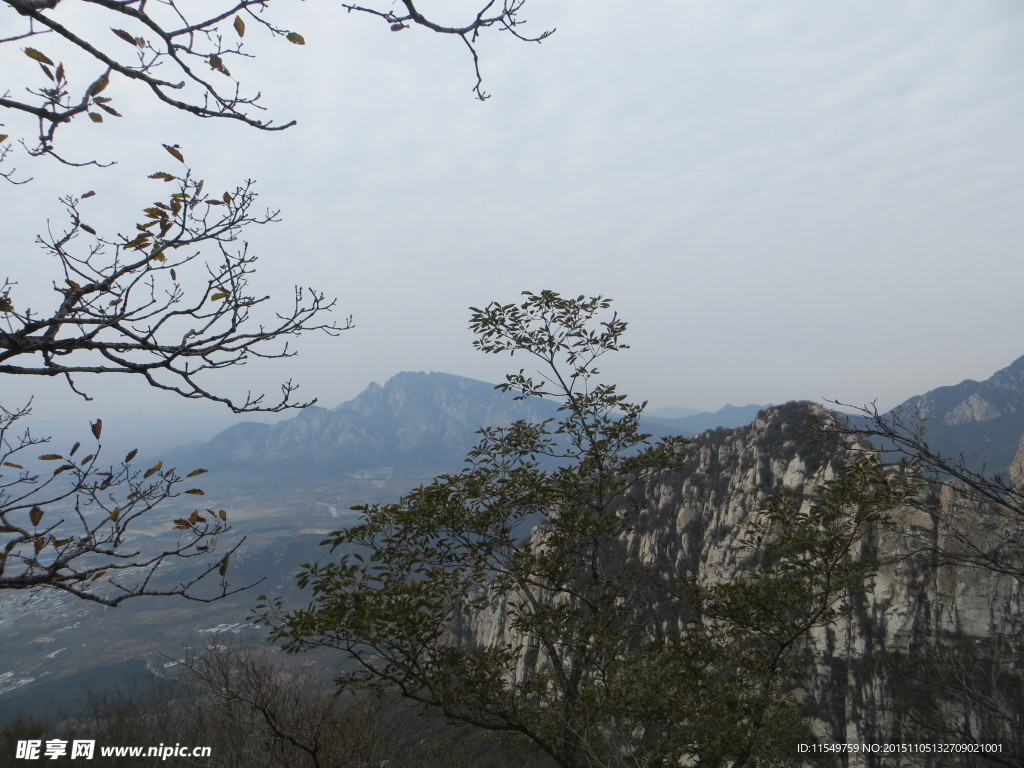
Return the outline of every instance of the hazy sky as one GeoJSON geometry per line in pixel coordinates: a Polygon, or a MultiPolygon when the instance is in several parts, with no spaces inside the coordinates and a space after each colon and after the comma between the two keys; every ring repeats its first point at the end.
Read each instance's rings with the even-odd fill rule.
{"type": "MultiPolygon", "coordinates": [[[[82,120],[60,132],[64,152],[120,160],[111,170],[65,169],[44,161],[18,161],[37,180],[23,188],[0,184],[4,272],[29,287],[57,277],[32,235],[59,217],[58,194],[95,189],[94,217],[127,231],[158,191],[145,175],[173,167],[160,143],[178,143],[209,186],[226,187],[254,177],[267,206],[282,209],[283,223],[250,233],[251,248],[263,257],[259,285],[287,305],[295,282],[337,295],[342,315],[354,314],[357,327],[336,339],[305,338],[298,359],[222,377],[224,388],[236,393],[250,384],[294,378],[329,408],[402,370],[437,370],[496,381],[511,363],[472,351],[467,307],[543,289],[610,296],[629,325],[632,349],[607,362],[603,370],[634,398],[711,410],[723,405],[824,397],[889,406],[935,386],[988,376],[1024,353],[1024,258],[1024,5],[1016,0],[827,3],[708,0],[624,4],[528,0],[525,14],[532,30],[559,29],[540,46],[489,33],[479,45],[490,102],[473,100],[471,63],[461,42],[414,28],[395,34],[371,17],[345,14],[334,2],[275,2],[279,23],[305,35],[304,48],[250,35],[255,61],[231,69],[261,92],[272,117],[299,125],[275,135],[175,114],[120,81],[108,89],[124,119],[93,125],[82,120]]],[[[191,405],[104,377],[81,383],[98,396],[95,416],[191,405]]],[[[4,382],[2,402],[12,404],[34,392],[39,415],[82,414],[80,403],[56,382],[4,382]]]]}

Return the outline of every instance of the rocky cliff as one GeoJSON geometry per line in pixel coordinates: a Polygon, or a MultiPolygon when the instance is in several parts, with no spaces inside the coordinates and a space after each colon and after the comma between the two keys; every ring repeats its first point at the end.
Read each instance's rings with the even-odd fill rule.
{"type": "MultiPolygon", "coordinates": [[[[1024,537],[1020,517],[969,502],[947,487],[937,494],[926,488],[919,504],[890,510],[891,522],[863,540],[854,555],[879,565],[866,593],[849,596],[852,612],[847,620],[814,632],[808,649],[816,660],[815,674],[801,684],[822,741],[861,743],[936,741],[1004,741],[1002,759],[1021,759],[1021,666],[1020,618],[1024,615],[1024,573],[1020,550],[1024,537]],[[1000,568],[992,568],[988,555],[1002,549],[1010,549],[1000,568]],[[976,681],[1002,680],[987,688],[976,681]]],[[[764,411],[749,428],[713,433],[697,439],[687,449],[690,463],[682,472],[662,477],[647,490],[653,502],[645,527],[629,534],[633,551],[655,558],[680,575],[693,568],[700,579],[716,583],[731,577],[739,566],[737,535],[769,496],[787,488],[811,496],[849,456],[850,447],[820,440],[814,428],[827,414],[812,404],[791,404],[764,411]]],[[[849,765],[948,765],[949,756],[875,756],[849,761],[849,765]]]]}
{"type": "MultiPolygon", "coordinates": [[[[890,510],[891,522],[862,539],[853,555],[879,565],[865,593],[849,596],[850,617],[813,633],[805,650],[814,660],[812,675],[795,683],[821,741],[858,743],[1009,740],[1020,717],[1020,659],[983,668],[992,680],[1003,676],[994,689],[975,692],[987,707],[1003,708],[995,719],[940,698],[958,683],[950,678],[973,668],[981,649],[1008,645],[1010,656],[1022,653],[1017,624],[1024,611],[1024,583],[1019,574],[974,567],[966,556],[959,560],[936,556],[936,552],[964,553],[964,543],[949,531],[978,528],[977,547],[995,546],[1013,532],[986,519],[986,511],[947,492],[916,505],[890,510]],[[942,684],[930,689],[928,680],[942,684]]],[[[666,579],[695,578],[706,585],[727,582],[746,566],[746,551],[739,540],[768,498],[784,490],[812,496],[863,443],[829,441],[820,437],[819,424],[830,417],[824,409],[809,403],[792,403],[764,410],[749,427],[703,433],[683,447],[684,465],[649,481],[644,490],[649,506],[631,529],[621,535],[621,552],[655,565],[666,579]]],[[[817,765],[948,765],[942,756],[848,755],[830,762],[817,759],[817,765]]],[[[481,616],[463,640],[490,644],[514,642],[501,615],[481,616]]],[[[1020,733],[1013,744],[1004,744],[1002,758],[1019,759],[1020,733]]],[[[958,756],[957,766],[974,765],[958,756]]]]}
{"type": "Polygon", "coordinates": [[[1024,438],[1022,438],[1016,455],[1010,469],[1010,478],[1016,488],[1024,488],[1024,438]]]}

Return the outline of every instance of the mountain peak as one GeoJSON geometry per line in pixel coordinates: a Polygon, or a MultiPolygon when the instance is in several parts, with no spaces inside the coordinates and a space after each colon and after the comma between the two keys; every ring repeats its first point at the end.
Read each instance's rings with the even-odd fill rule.
{"type": "Polygon", "coordinates": [[[471,401],[478,404],[510,401],[510,396],[495,390],[492,384],[447,373],[403,371],[394,375],[383,384],[372,383],[359,395],[335,408],[335,412],[347,411],[370,417],[399,417],[420,411],[428,411],[437,407],[446,408],[454,414],[465,401],[471,401]]]}
{"type": "Polygon", "coordinates": [[[370,383],[359,395],[333,409],[309,408],[292,418],[258,430],[223,432],[208,445],[212,451],[208,463],[272,463],[307,473],[315,467],[333,467],[346,472],[366,467],[415,465],[426,470],[445,470],[457,465],[477,440],[477,431],[485,426],[508,424],[518,419],[537,421],[551,416],[555,408],[551,403],[534,398],[518,401],[511,394],[496,390],[493,384],[446,373],[405,371],[393,376],[383,384],[370,383]]]}
{"type": "Polygon", "coordinates": [[[988,471],[1005,472],[1013,460],[1024,429],[1024,355],[983,381],[967,379],[955,385],[940,387],[909,399],[895,409],[908,417],[919,416],[925,420],[928,440],[933,448],[952,456],[964,453],[973,467],[987,466],[988,471]]]}
{"type": "Polygon", "coordinates": [[[948,426],[987,421],[1018,412],[1024,413],[1024,355],[1006,367],[997,371],[987,379],[980,382],[970,379],[966,379],[955,385],[940,387],[906,401],[897,408],[909,413],[915,413],[933,423],[939,421],[948,426]]]}

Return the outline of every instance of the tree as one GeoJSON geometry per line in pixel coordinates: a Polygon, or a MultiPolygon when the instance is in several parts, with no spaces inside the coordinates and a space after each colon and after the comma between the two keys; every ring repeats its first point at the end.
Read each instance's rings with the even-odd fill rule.
{"type": "MultiPolygon", "coordinates": [[[[280,398],[269,403],[261,392],[234,399],[207,383],[210,374],[258,358],[287,358],[293,354],[286,341],[305,332],[337,333],[351,327],[351,319],[337,323],[323,320],[335,303],[318,290],[296,288],[291,306],[262,321],[255,315],[267,298],[245,292],[256,261],[241,238],[244,228],[277,220],[276,212],[256,213],[253,181],[213,195],[187,165],[179,145],[164,145],[179,167],[149,176],[174,190],[145,206],[126,235],[101,235],[85,219],[93,192],[61,198],[69,219],[64,230],[37,238],[57,266],[55,307],[40,312],[26,306],[15,276],[6,273],[0,286],[0,374],[62,376],[75,393],[90,399],[80,380],[92,374],[125,374],[187,398],[220,402],[236,412],[273,411],[308,405],[291,399],[297,385],[285,381],[280,398]]],[[[55,150],[56,129],[86,114],[93,124],[120,115],[112,98],[126,81],[141,84],[161,103],[198,117],[231,119],[261,130],[280,130],[292,124],[262,119],[259,92],[245,92],[229,70],[234,60],[252,55],[243,47],[248,29],[259,28],[296,46],[306,42],[300,33],[275,25],[267,15],[271,0],[239,0],[191,5],[173,0],[82,0],[74,5],[56,0],[1,0],[0,11],[10,14],[12,33],[0,40],[0,51],[39,65],[38,83],[0,94],[0,107],[10,116],[31,116],[39,126],[35,140],[19,139],[27,154],[51,156],[71,165],[102,164],[95,159],[69,160],[55,150]]],[[[143,470],[131,464],[135,452],[109,466],[100,463],[102,422],[92,425],[96,446],[77,459],[78,446],[39,457],[60,464],[52,471],[29,465],[28,452],[47,441],[21,429],[30,406],[0,407],[0,542],[0,589],[50,587],[111,605],[138,595],[175,594],[207,600],[192,589],[209,576],[221,576],[220,597],[230,590],[223,578],[234,546],[174,585],[156,584],[157,567],[181,558],[211,557],[218,538],[228,530],[224,510],[196,510],[173,521],[185,539],[156,549],[137,546],[130,533],[157,504],[202,489],[179,489],[184,478],[160,463],[143,470]]],[[[521,0],[500,5],[488,1],[461,27],[436,24],[407,1],[403,15],[360,6],[343,6],[349,11],[380,16],[396,31],[414,25],[461,38],[474,56],[477,95],[484,99],[475,44],[483,30],[499,26],[519,38],[521,0]]],[[[10,134],[0,134],[0,167],[14,150],[10,134]]],[[[21,184],[13,169],[0,170],[6,180],[21,184]]]]}
{"type": "Polygon", "coordinates": [[[524,354],[542,362],[542,374],[510,373],[501,388],[524,397],[554,397],[560,415],[544,422],[485,428],[462,473],[442,475],[393,504],[360,507],[365,521],[324,541],[339,554],[335,562],[303,566],[298,583],[312,589],[312,603],[289,612],[281,601],[263,598],[255,614],[290,651],[323,646],[343,651],[350,664],[338,679],[342,689],[391,688],[462,723],[522,735],[562,766],[668,766],[687,756],[700,766],[786,764],[795,758],[794,740],[808,737],[790,688],[807,667],[800,645],[812,629],[830,624],[844,611],[843,600],[872,569],[850,555],[859,541],[909,489],[871,460],[852,464],[815,499],[778,499],[752,518],[735,577],[730,583],[705,584],[696,573],[675,573],[629,549],[628,535],[648,511],[647,484],[677,468],[686,455],[678,439],[651,443],[638,427],[642,408],[597,379],[597,359],[621,348],[626,325],[603,298],[565,298],[546,290],[517,305],[495,303],[471,312],[476,347],[487,353],[524,354]]]}
{"type": "Polygon", "coordinates": [[[184,478],[158,462],[144,471],[131,463],[137,451],[130,452],[117,466],[100,465],[101,419],[91,425],[97,446],[77,457],[81,444],[77,443],[65,454],[45,453],[38,457],[45,463],[59,464],[52,472],[27,469],[20,455],[47,442],[33,437],[29,431],[17,434],[14,424],[28,412],[27,408],[14,413],[0,406],[0,460],[6,469],[0,476],[0,534],[4,543],[0,559],[0,589],[55,588],[83,599],[113,606],[128,598],[143,595],[181,595],[206,602],[234,592],[225,578],[230,559],[242,541],[210,558],[178,584],[165,584],[156,579],[158,567],[173,560],[199,558],[215,552],[218,537],[230,531],[225,510],[196,511],[174,521],[174,528],[185,533],[184,539],[158,545],[156,549],[131,539],[128,530],[157,505],[184,494],[203,495],[200,488],[179,489],[184,480],[206,472],[198,468],[184,478]],[[195,593],[194,588],[216,573],[221,578],[215,593],[195,593]],[[11,469],[17,472],[9,479],[11,469]]]}
{"type": "MultiPolygon", "coordinates": [[[[0,108],[36,118],[38,129],[34,143],[22,142],[30,155],[49,155],[73,164],[97,163],[92,159],[81,161],[66,160],[54,150],[56,129],[84,115],[97,124],[110,117],[121,117],[112,100],[118,81],[139,83],[164,105],[204,118],[220,118],[238,121],[260,130],[284,130],[295,122],[276,123],[262,117],[261,94],[257,91],[246,92],[231,73],[232,61],[252,56],[244,45],[247,31],[257,27],[294,45],[306,44],[301,33],[277,26],[269,17],[270,0],[230,0],[192,5],[175,0],[157,3],[140,0],[78,0],[78,13],[65,13],[60,0],[3,0],[0,7],[18,15],[19,30],[0,40],[9,47],[31,42],[19,51],[39,64],[41,72],[38,83],[25,89],[25,94],[0,93],[0,108]]],[[[442,25],[424,15],[411,0],[403,0],[403,12],[342,3],[344,10],[380,16],[394,32],[418,25],[438,34],[459,36],[471,53],[477,80],[473,89],[479,99],[485,99],[476,45],[480,35],[490,27],[501,28],[523,41],[540,42],[554,31],[546,31],[533,37],[522,34],[520,13],[526,0],[488,0],[462,24],[442,25]]],[[[0,140],[0,163],[12,149],[0,140]]],[[[4,173],[13,180],[13,169],[4,173]]]]}
{"type": "MultiPolygon", "coordinates": [[[[219,751],[235,765],[325,768],[346,765],[363,768],[386,764],[394,746],[376,725],[373,705],[367,701],[341,701],[315,674],[295,669],[288,669],[269,657],[267,650],[218,644],[188,655],[185,661],[190,676],[191,704],[180,709],[195,711],[213,705],[218,712],[217,738],[223,745],[219,751]],[[225,721],[232,723],[230,728],[219,727],[225,721]]],[[[201,725],[195,722],[187,732],[201,725]]]]}
{"type": "Polygon", "coordinates": [[[250,358],[285,358],[294,354],[284,342],[304,332],[317,331],[334,334],[351,327],[350,319],[341,325],[321,320],[336,304],[319,291],[296,287],[291,308],[279,313],[271,326],[253,317],[251,312],[269,299],[246,294],[256,259],[239,239],[242,228],[276,221],[277,212],[255,213],[256,196],[251,180],[231,191],[209,193],[184,163],[180,149],[167,147],[183,168],[177,175],[158,171],[149,178],[173,185],[174,191],[144,207],[127,235],[102,236],[81,218],[85,200],[70,196],[63,198],[69,222],[64,231],[40,236],[37,241],[56,261],[64,280],[55,283],[56,306],[42,313],[21,305],[14,282],[6,278],[0,293],[0,374],[63,376],[73,390],[88,398],[75,383],[76,375],[119,374],[140,377],[150,386],[191,398],[221,402],[237,413],[255,410],[277,411],[309,404],[290,401],[296,386],[288,380],[277,403],[265,404],[263,395],[250,393],[241,402],[213,392],[202,381],[212,372],[243,364],[250,358]],[[188,274],[183,268],[204,264],[206,275],[188,274]],[[214,251],[215,258],[199,259],[205,249],[214,251]]]}
{"type": "MultiPolygon", "coordinates": [[[[0,301],[0,375],[63,376],[72,390],[88,400],[81,376],[124,374],[187,398],[219,402],[238,412],[302,407],[309,403],[291,401],[296,385],[289,380],[282,385],[280,399],[267,403],[262,393],[250,393],[238,400],[218,392],[205,381],[210,374],[258,358],[287,358],[293,354],[286,341],[305,332],[337,333],[351,327],[351,319],[340,324],[321,319],[335,304],[317,290],[296,288],[292,305],[270,324],[253,315],[269,297],[249,295],[247,282],[256,260],[238,240],[243,227],[275,221],[276,212],[255,213],[256,196],[251,184],[211,195],[183,162],[181,151],[167,148],[183,168],[178,174],[154,173],[153,182],[174,190],[144,208],[127,236],[104,237],[82,219],[89,200],[64,197],[69,223],[63,231],[39,237],[39,242],[56,261],[64,280],[54,286],[55,306],[41,312],[22,305],[15,282],[5,280],[0,301]],[[201,261],[205,250],[212,250],[217,258],[201,261]],[[205,276],[188,268],[205,265],[205,276]]],[[[180,489],[184,478],[160,463],[146,469],[133,466],[134,451],[113,467],[101,464],[102,422],[93,424],[94,447],[77,456],[78,444],[66,452],[49,452],[39,457],[52,471],[30,466],[29,452],[46,442],[18,429],[30,408],[0,410],[0,531],[5,546],[0,561],[0,589],[51,587],[110,605],[144,594],[179,594],[203,600],[192,588],[209,576],[220,575],[221,587],[214,597],[229,593],[224,577],[234,546],[174,586],[155,583],[156,568],[176,558],[211,557],[218,538],[228,531],[224,510],[196,510],[177,519],[172,526],[186,538],[154,550],[131,544],[128,529],[159,504],[183,493],[201,495],[199,488],[180,489]]]]}

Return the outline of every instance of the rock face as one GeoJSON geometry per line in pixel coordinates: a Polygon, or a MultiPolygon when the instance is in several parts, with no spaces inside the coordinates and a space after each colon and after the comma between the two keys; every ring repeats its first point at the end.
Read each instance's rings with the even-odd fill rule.
{"type": "Polygon", "coordinates": [[[989,420],[1024,410],[1024,356],[982,382],[966,380],[956,385],[941,387],[907,400],[902,407],[913,407],[925,418],[932,420],[940,420],[948,426],[989,420]]]}
{"type": "MultiPolygon", "coordinates": [[[[855,555],[881,563],[865,594],[851,596],[850,618],[813,633],[806,650],[816,660],[811,678],[797,682],[800,694],[814,715],[814,727],[821,741],[868,743],[934,741],[909,723],[911,685],[907,678],[892,671],[892,665],[936,644],[943,649],[962,642],[976,651],[996,638],[1012,636],[1024,609],[1024,585],[1019,577],[959,564],[941,565],[929,550],[935,545],[950,552],[962,547],[937,520],[940,516],[967,518],[968,527],[989,528],[978,509],[947,495],[936,501],[944,512],[938,517],[915,507],[892,510],[893,527],[880,529],[863,539],[855,555]]],[[[685,462],[682,471],[667,473],[648,482],[645,492],[650,506],[630,531],[621,535],[622,551],[656,565],[666,578],[696,577],[702,583],[724,583],[745,566],[740,534],[768,497],[788,489],[809,494],[835,475],[839,463],[849,458],[852,445],[833,444],[816,436],[816,425],[829,414],[811,403],[792,403],[764,410],[749,427],[703,433],[684,447],[685,462]]],[[[510,642],[504,617],[493,613],[479,618],[462,640],[487,644],[510,642]]],[[[844,765],[945,765],[945,760],[899,761],[848,757],[844,765]]],[[[947,735],[945,740],[962,741],[968,737],[947,735]]],[[[983,728],[975,722],[974,739],[983,728]]],[[[982,533],[976,543],[987,547],[982,533]]],[[[1017,465],[1024,465],[1024,446],[1017,465]]]]}
{"type": "Polygon", "coordinates": [[[1011,480],[1014,486],[1019,489],[1024,489],[1024,438],[1022,438],[1016,455],[1010,469],[1010,474],[1011,480]]]}
{"type": "MultiPolygon", "coordinates": [[[[975,422],[982,422],[996,419],[1003,415],[997,407],[976,393],[972,393],[966,399],[959,403],[946,413],[942,418],[943,423],[949,426],[953,426],[975,422]]],[[[1016,409],[1010,406],[1009,413],[1013,413],[1016,409]]]]}
{"type": "MultiPolygon", "coordinates": [[[[946,490],[933,501],[933,514],[914,506],[891,510],[892,527],[879,529],[862,541],[856,555],[880,564],[866,594],[852,596],[850,618],[813,634],[807,649],[817,661],[814,674],[802,684],[807,703],[816,714],[816,731],[823,741],[869,743],[925,741],[944,739],[983,741],[982,732],[1007,738],[1007,718],[984,724],[975,713],[947,708],[931,712],[919,699],[937,695],[934,690],[893,669],[922,653],[933,657],[932,679],[954,677],[971,667],[981,650],[1019,636],[1020,617],[1024,615],[1024,570],[1019,545],[1023,538],[1020,520],[987,512],[946,490]],[[986,553],[1005,545],[1011,535],[1018,543],[1002,573],[963,562],[938,563],[932,552],[936,550],[969,559],[971,545],[986,553]],[[950,722],[915,723],[900,717],[924,707],[936,721],[945,716],[950,722]],[[972,720],[972,734],[950,735],[958,720],[972,720]],[[966,659],[952,648],[968,646],[966,659]],[[926,737],[920,727],[937,729],[926,737]]],[[[767,497],[784,489],[802,489],[805,496],[833,476],[838,462],[848,458],[847,448],[813,440],[814,424],[826,415],[817,405],[796,403],[764,411],[749,428],[706,434],[689,445],[690,465],[681,473],[665,476],[647,490],[653,502],[646,525],[629,534],[632,551],[654,558],[676,576],[694,572],[701,581],[720,583],[739,569],[737,534],[767,497]]],[[[1020,667],[1001,693],[973,691],[1010,712],[1020,712],[1020,667]]],[[[949,764],[940,756],[934,759],[902,763],[873,758],[849,765],[949,764]]],[[[1011,640],[1007,670],[1022,662],[1020,640],[1011,640]]],[[[1004,744],[1003,758],[1021,750],[1019,730],[1016,745],[1004,744]]],[[[976,674],[992,673],[987,666],[976,674]]]]}

